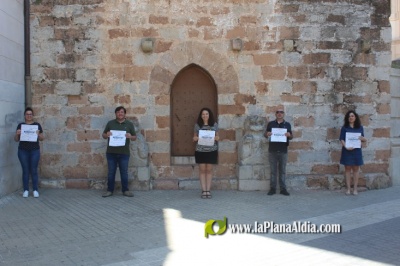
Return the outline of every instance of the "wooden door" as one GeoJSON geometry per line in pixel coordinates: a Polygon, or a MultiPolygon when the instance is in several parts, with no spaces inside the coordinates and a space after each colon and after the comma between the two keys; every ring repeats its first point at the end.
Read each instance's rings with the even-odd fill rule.
{"type": "Polygon", "coordinates": [[[194,126],[197,120],[200,110],[204,107],[210,108],[214,115],[215,120],[217,121],[217,91],[215,83],[210,75],[203,69],[196,65],[190,65],[178,73],[173,82],[171,90],[171,156],[194,156],[195,148],[195,144],[192,139],[194,132],[194,126]]]}

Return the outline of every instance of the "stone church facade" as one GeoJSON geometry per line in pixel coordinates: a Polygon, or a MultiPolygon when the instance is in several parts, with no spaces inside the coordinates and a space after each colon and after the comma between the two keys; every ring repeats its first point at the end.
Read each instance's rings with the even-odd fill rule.
{"type": "Polygon", "coordinates": [[[344,186],[343,169],[339,163],[341,146],[338,139],[345,112],[354,108],[361,117],[368,143],[363,150],[365,164],[362,168],[362,185],[372,189],[390,186],[389,165],[390,152],[390,98],[391,30],[389,22],[390,2],[385,0],[223,0],[219,1],[201,0],[159,0],[37,0],[31,2],[31,55],[32,103],[38,121],[42,123],[46,136],[42,146],[40,173],[42,187],[89,188],[104,188],[106,178],[105,141],[100,137],[107,121],[113,118],[115,106],[124,105],[127,109],[127,117],[134,122],[139,133],[138,140],[131,146],[130,185],[133,189],[190,189],[198,187],[198,167],[193,161],[192,148],[193,127],[201,106],[209,106],[217,115],[220,128],[219,163],[213,170],[215,189],[266,190],[269,184],[268,143],[262,136],[266,121],[274,120],[274,109],[282,104],[286,111],[286,118],[293,126],[294,138],[290,145],[287,171],[289,187],[318,187],[338,189],[344,186]]]}

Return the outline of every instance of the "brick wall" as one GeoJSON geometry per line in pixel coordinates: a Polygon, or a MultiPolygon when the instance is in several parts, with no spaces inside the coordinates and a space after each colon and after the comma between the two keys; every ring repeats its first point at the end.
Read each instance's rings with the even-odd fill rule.
{"type": "Polygon", "coordinates": [[[219,122],[222,132],[228,136],[221,141],[220,164],[213,169],[217,188],[237,189],[237,145],[243,133],[243,125],[247,116],[258,115],[273,119],[274,106],[285,105],[288,120],[294,127],[295,138],[290,147],[288,170],[289,180],[305,180],[304,185],[334,188],[340,187],[343,170],[339,164],[340,148],[338,137],[344,114],[348,109],[355,109],[361,115],[368,143],[364,150],[365,165],[362,169],[362,176],[367,186],[379,178],[391,183],[388,174],[388,159],[390,155],[390,47],[389,0],[333,0],[311,1],[266,0],[182,1],[74,0],[56,1],[33,1],[31,9],[33,102],[35,110],[45,130],[47,139],[43,144],[41,167],[42,183],[64,187],[97,187],[105,181],[106,171],[104,156],[106,142],[100,137],[106,122],[114,117],[114,109],[118,104],[127,107],[129,117],[138,121],[142,132],[149,146],[151,184],[157,189],[190,188],[189,181],[198,178],[197,166],[190,165],[180,166],[172,165],[169,148],[170,134],[170,87],[174,78],[181,69],[190,64],[196,64],[208,71],[217,85],[219,122]],[[141,43],[146,38],[154,40],[154,50],[148,53],[142,52],[141,43]],[[240,38],[244,44],[240,51],[232,49],[231,39],[240,38]]]}

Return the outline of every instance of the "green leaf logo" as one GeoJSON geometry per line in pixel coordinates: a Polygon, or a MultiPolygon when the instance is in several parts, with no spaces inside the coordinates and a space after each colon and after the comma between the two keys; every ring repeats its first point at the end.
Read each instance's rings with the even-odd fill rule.
{"type": "Polygon", "coordinates": [[[221,235],[225,233],[227,226],[227,218],[225,217],[224,216],[224,220],[208,220],[205,224],[205,237],[208,238],[208,235],[221,235]],[[217,223],[219,227],[219,228],[218,232],[214,232],[213,226],[216,222],[217,223]]]}

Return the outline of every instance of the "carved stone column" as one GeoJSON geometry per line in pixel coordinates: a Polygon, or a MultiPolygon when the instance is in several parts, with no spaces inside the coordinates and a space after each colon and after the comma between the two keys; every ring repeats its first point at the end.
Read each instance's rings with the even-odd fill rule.
{"type": "Polygon", "coordinates": [[[268,150],[268,144],[267,139],[263,136],[265,128],[265,118],[258,116],[248,116],[245,121],[244,134],[239,144],[238,183],[238,189],[246,191],[253,190],[267,190],[269,187],[269,175],[268,150]]]}

